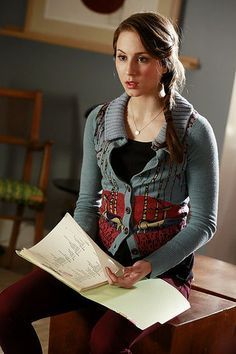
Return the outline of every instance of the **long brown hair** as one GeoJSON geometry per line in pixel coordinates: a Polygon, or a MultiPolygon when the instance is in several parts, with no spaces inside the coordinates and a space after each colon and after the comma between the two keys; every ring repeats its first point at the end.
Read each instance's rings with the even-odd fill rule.
{"type": "MultiPolygon", "coordinates": [[[[179,51],[179,37],[177,33],[177,30],[169,19],[159,14],[150,12],[135,13],[120,23],[120,24],[114,33],[113,42],[114,55],[116,55],[117,40],[121,32],[126,31],[135,31],[139,36],[144,47],[151,56],[160,60],[162,64],[167,70],[162,77],[161,82],[164,86],[165,92],[165,105],[167,110],[171,110],[175,104],[175,93],[176,91],[180,92],[185,84],[185,71],[183,66],[179,59],[178,53],[179,51]]],[[[168,149],[170,153],[170,157],[172,161],[181,162],[183,158],[183,146],[178,137],[174,128],[173,122],[170,115],[168,114],[167,124],[166,141],[168,149]]]]}

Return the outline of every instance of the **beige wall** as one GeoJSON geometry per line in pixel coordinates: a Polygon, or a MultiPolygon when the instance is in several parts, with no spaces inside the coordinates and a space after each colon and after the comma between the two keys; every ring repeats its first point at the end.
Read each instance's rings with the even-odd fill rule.
{"type": "Polygon", "coordinates": [[[211,256],[217,258],[236,264],[236,74],[232,91],[231,102],[229,109],[228,121],[226,127],[225,138],[221,160],[220,173],[220,190],[219,207],[218,226],[218,230],[214,238],[206,247],[206,254],[211,256]]]}

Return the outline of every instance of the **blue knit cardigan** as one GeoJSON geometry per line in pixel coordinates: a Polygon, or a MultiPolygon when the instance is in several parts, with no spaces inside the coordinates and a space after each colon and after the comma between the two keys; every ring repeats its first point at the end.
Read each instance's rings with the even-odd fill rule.
{"type": "Polygon", "coordinates": [[[74,218],[87,233],[95,240],[100,239],[111,254],[115,255],[121,244],[126,240],[133,261],[143,258],[151,262],[152,266],[151,278],[156,277],[166,272],[177,265],[211,239],[216,229],[218,198],[218,157],[216,140],[212,128],[207,120],[199,114],[187,100],[177,93],[175,98],[176,104],[170,113],[178,136],[184,145],[184,160],[180,163],[170,163],[168,150],[165,144],[166,130],[166,122],[152,144],[155,155],[138,174],[132,177],[129,184],[121,180],[114,172],[111,165],[111,154],[113,149],[118,148],[127,142],[128,137],[125,129],[124,116],[129,97],[125,92],[105,107],[98,106],[90,114],[87,120],[84,135],[83,158],[81,176],[80,191],[74,214],[74,218]],[[173,223],[177,228],[172,227],[171,236],[168,230],[173,223]]]}

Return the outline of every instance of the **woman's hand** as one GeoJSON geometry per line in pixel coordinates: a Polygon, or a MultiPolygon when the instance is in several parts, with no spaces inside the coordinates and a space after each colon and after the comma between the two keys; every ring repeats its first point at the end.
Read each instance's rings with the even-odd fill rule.
{"type": "Polygon", "coordinates": [[[126,288],[130,288],[137,282],[143,278],[147,275],[152,271],[151,263],[147,262],[149,261],[140,260],[133,264],[133,266],[123,268],[123,276],[119,276],[115,275],[107,266],[106,271],[107,275],[109,284],[114,285],[115,285],[126,288]]]}

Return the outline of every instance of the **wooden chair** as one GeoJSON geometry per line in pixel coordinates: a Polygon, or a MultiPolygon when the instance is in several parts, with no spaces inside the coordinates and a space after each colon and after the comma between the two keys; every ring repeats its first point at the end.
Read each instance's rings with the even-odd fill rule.
{"type": "Polygon", "coordinates": [[[13,222],[9,244],[6,253],[5,264],[6,268],[11,268],[21,224],[23,220],[34,220],[34,243],[38,242],[43,236],[44,221],[45,215],[46,194],[48,182],[52,142],[48,141],[42,143],[39,138],[40,134],[40,130],[42,103],[42,92],[38,91],[29,91],[4,88],[0,88],[0,157],[1,161],[0,186],[0,198],[2,209],[0,213],[0,219],[12,220],[13,222]]]}

